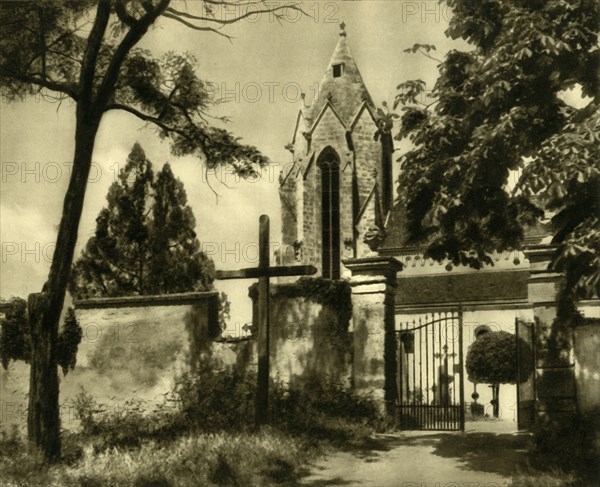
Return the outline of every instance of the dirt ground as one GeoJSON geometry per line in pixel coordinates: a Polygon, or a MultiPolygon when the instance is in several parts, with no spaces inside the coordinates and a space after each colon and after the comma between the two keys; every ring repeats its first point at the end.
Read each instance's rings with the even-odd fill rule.
{"type": "Polygon", "coordinates": [[[510,426],[468,423],[465,432],[406,432],[390,435],[376,435],[359,447],[354,447],[330,455],[313,464],[299,485],[315,487],[324,486],[419,487],[496,487],[509,485],[517,464],[524,459],[528,438],[526,434],[518,433],[510,426]]]}

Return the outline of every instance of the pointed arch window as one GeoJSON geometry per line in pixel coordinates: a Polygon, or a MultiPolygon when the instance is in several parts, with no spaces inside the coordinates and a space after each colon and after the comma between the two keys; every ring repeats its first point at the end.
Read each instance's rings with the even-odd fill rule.
{"type": "Polygon", "coordinates": [[[322,277],[329,279],[340,279],[340,273],[340,167],[339,158],[333,149],[326,149],[320,154],[318,164],[321,174],[321,204],[322,242],[322,277]]]}

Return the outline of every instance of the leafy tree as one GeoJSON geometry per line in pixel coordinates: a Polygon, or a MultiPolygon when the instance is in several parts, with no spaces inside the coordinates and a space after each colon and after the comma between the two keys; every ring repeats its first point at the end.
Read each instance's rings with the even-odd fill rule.
{"type": "MultiPolygon", "coordinates": [[[[451,50],[439,64],[439,77],[432,91],[433,102],[426,104],[417,100],[425,88],[421,80],[400,84],[395,104],[404,106],[396,139],[408,138],[415,146],[402,156],[399,183],[400,203],[406,212],[406,229],[411,243],[426,243],[428,256],[478,268],[483,264],[491,264],[492,251],[519,248],[529,227],[543,222],[558,247],[551,264],[552,269],[567,274],[565,292],[571,301],[600,293],[600,144],[598,19],[600,15],[600,4],[593,0],[488,0],[481,2],[446,0],[452,14],[446,36],[466,40],[473,48],[468,51],[451,50]],[[579,109],[565,103],[562,93],[580,87],[586,105],[579,109]],[[509,177],[519,172],[515,188],[509,188],[509,177]]],[[[417,44],[408,52],[419,52],[433,59],[434,46],[417,44]]]]}
{"type": "MultiPolygon", "coordinates": [[[[174,155],[194,154],[209,168],[228,164],[244,176],[252,175],[256,167],[267,162],[256,148],[242,144],[225,129],[209,125],[206,116],[211,100],[205,84],[195,73],[195,60],[189,55],[170,53],[158,58],[137,45],[158,21],[173,22],[194,30],[228,36],[220,28],[254,14],[268,12],[278,19],[287,8],[300,10],[299,6],[286,4],[271,7],[264,1],[228,0],[206,0],[183,5],[184,11],[173,7],[171,0],[37,0],[33,1],[2,1],[0,7],[0,85],[6,100],[15,100],[29,94],[40,93],[45,100],[73,100],[76,116],[73,167],[65,199],[50,272],[41,297],[36,303],[44,308],[36,311],[36,321],[31,324],[45,331],[51,341],[55,340],[72,264],[96,135],[105,113],[112,110],[124,111],[156,127],[161,137],[170,137],[174,155]],[[236,17],[218,15],[219,7],[232,7],[241,13],[236,17]]],[[[31,368],[29,418],[39,418],[28,422],[28,433],[31,443],[41,448],[49,461],[60,456],[60,423],[58,415],[58,384],[53,349],[57,344],[49,343],[51,353],[43,355],[33,350],[44,363],[31,368]]]]}
{"type": "Polygon", "coordinates": [[[493,385],[494,416],[498,417],[498,399],[499,384],[516,384],[518,377],[518,367],[521,366],[522,378],[526,379],[531,371],[526,369],[532,362],[526,359],[532,353],[528,344],[520,338],[519,347],[521,358],[517,358],[517,339],[516,335],[503,331],[489,331],[478,336],[476,340],[469,346],[466,359],[466,371],[471,382],[489,384],[493,385]]]}
{"type": "MultiPolygon", "coordinates": [[[[20,360],[27,363],[31,363],[31,345],[32,341],[27,302],[21,298],[14,298],[9,301],[9,308],[1,324],[0,343],[0,362],[6,371],[10,362],[20,360]]],[[[82,337],[82,330],[75,315],[73,308],[68,308],[66,316],[57,338],[57,362],[61,367],[65,375],[75,367],[78,347],[82,337]]]]}
{"type": "Polygon", "coordinates": [[[192,291],[205,291],[211,289],[214,276],[214,264],[201,250],[195,231],[195,219],[187,200],[187,196],[181,180],[176,179],[169,164],[165,164],[161,171],[154,175],[151,164],[139,144],[135,144],[130,153],[126,164],[110,188],[107,196],[108,206],[102,209],[98,217],[95,235],[88,240],[81,257],[73,266],[69,290],[75,298],[106,296],[162,294],[192,291]]]}
{"type": "Polygon", "coordinates": [[[17,360],[28,361],[31,353],[31,340],[29,328],[27,309],[27,302],[20,298],[14,298],[9,301],[9,307],[2,322],[0,341],[0,357],[3,368],[6,370],[11,360],[17,360]]]}

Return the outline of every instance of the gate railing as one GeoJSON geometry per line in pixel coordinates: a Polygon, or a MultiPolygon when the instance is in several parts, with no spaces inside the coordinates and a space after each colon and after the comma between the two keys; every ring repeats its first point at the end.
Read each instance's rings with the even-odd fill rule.
{"type": "Polygon", "coordinates": [[[397,331],[397,387],[398,391],[397,408],[399,424],[402,429],[435,430],[464,430],[465,409],[464,403],[463,337],[462,314],[460,310],[423,315],[402,323],[397,331]]]}

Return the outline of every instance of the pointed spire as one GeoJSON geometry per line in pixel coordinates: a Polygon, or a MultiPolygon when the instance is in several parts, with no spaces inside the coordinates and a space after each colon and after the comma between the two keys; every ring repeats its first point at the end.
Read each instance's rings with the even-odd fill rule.
{"type": "Polygon", "coordinates": [[[346,124],[350,124],[352,120],[364,102],[373,108],[373,103],[349,48],[347,39],[346,24],[342,21],[339,25],[340,30],[337,44],[335,48],[324,76],[310,108],[306,110],[305,115],[310,123],[314,122],[327,102],[331,104],[346,124]]]}

